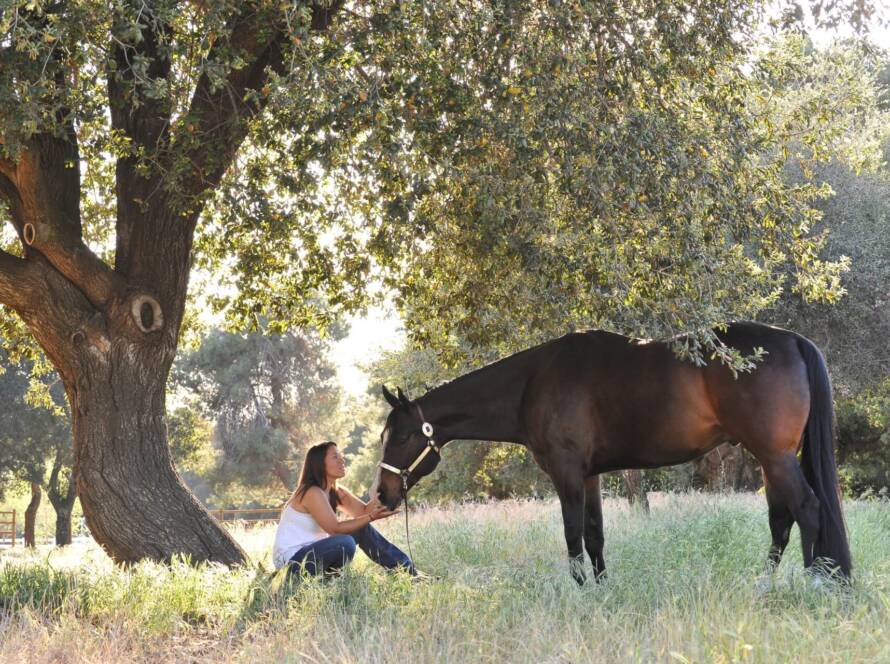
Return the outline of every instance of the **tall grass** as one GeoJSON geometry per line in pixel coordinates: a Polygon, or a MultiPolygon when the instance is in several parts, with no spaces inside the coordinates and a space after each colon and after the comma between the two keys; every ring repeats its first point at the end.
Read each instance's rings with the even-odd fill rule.
{"type": "MultiPolygon", "coordinates": [[[[96,546],[3,554],[0,564],[0,661],[227,661],[400,662],[408,661],[553,662],[774,662],[779,661],[834,662],[890,661],[890,506],[886,503],[846,503],[854,560],[854,582],[849,589],[818,585],[802,572],[798,538],[794,536],[778,573],[764,574],[769,537],[764,500],[755,496],[668,495],[654,499],[650,517],[613,500],[605,502],[608,581],[577,588],[569,576],[558,506],[555,502],[512,501],[412,512],[412,543],[418,566],[443,578],[418,585],[403,574],[388,575],[360,555],[342,577],[327,583],[315,579],[287,585],[268,572],[273,527],[234,532],[253,560],[250,566],[235,571],[212,565],[192,566],[180,561],[168,567],[145,562],[128,569],[116,568],[96,546]]],[[[392,518],[380,527],[395,542],[404,546],[403,523],[392,518]]]]}

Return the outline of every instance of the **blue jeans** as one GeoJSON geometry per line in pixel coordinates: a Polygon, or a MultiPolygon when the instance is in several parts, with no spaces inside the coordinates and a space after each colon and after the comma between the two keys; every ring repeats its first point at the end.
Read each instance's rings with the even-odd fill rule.
{"type": "Polygon", "coordinates": [[[411,575],[416,575],[416,571],[412,562],[407,555],[387,540],[370,524],[351,534],[330,536],[304,546],[295,553],[290,560],[289,573],[298,572],[302,565],[309,574],[335,574],[354,557],[357,545],[373,561],[388,569],[406,568],[411,575]]]}

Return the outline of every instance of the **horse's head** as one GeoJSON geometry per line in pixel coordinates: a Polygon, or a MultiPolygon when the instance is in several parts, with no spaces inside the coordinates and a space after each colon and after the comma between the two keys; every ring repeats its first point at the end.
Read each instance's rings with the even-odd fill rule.
{"type": "Polygon", "coordinates": [[[383,386],[383,395],[392,408],[381,435],[383,458],[370,491],[371,498],[379,495],[381,502],[389,509],[396,509],[407,491],[420,479],[434,470],[440,459],[436,436],[431,424],[425,421],[422,411],[417,403],[410,401],[398,388],[396,397],[383,386]]]}

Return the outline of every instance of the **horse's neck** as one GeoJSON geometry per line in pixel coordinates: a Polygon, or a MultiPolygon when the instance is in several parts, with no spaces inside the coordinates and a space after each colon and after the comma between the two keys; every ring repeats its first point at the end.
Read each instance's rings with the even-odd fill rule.
{"type": "Polygon", "coordinates": [[[498,441],[524,443],[519,413],[522,396],[530,371],[530,359],[527,351],[460,377],[449,383],[431,391],[418,400],[426,418],[435,425],[440,423],[437,429],[443,437],[440,443],[456,439],[498,441]]]}

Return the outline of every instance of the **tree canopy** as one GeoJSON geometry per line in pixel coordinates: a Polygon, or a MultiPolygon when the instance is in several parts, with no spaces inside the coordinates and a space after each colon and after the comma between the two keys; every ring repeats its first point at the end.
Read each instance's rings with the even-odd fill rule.
{"type": "MultiPolygon", "coordinates": [[[[406,322],[416,341],[457,355],[463,338],[480,348],[495,340],[512,351],[574,328],[600,327],[643,336],[666,337],[691,330],[712,345],[709,327],[730,319],[752,318],[774,301],[786,284],[808,299],[832,301],[842,292],[839,278],[846,262],[819,260],[820,240],[808,232],[819,216],[812,204],[828,191],[814,182],[789,183],[781,177],[784,163],[794,157],[805,167],[826,156],[841,129],[837,120],[864,102],[855,85],[835,106],[818,96],[779,108],[773,98],[776,79],[798,74],[799,62],[778,50],[760,59],[750,45],[762,19],[757,3],[562,4],[484,3],[367,4],[337,27],[337,37],[316,55],[326,61],[323,95],[307,98],[291,87],[286,121],[245,164],[246,181],[238,178],[238,217],[211,228],[215,256],[231,245],[255,247],[271,242],[292,260],[280,261],[249,251],[239,258],[236,318],[256,309],[286,314],[276,303],[290,301],[279,285],[304,284],[307,274],[321,277],[312,287],[336,286],[335,302],[362,291],[354,281],[381,265],[406,314],[406,322]],[[286,220],[289,214],[314,221],[295,243],[292,224],[256,225],[257,216],[286,220]],[[314,117],[337,118],[319,127],[309,121],[314,117]]],[[[719,348],[725,359],[742,360],[719,348]]]]}
{"type": "Polygon", "coordinates": [[[7,40],[0,132],[7,157],[19,156],[30,135],[76,129],[83,172],[82,218],[86,236],[109,261],[124,249],[119,227],[115,244],[115,180],[124,163],[186,217],[205,210],[196,245],[202,266],[232,266],[237,295],[214,299],[229,308],[231,323],[252,327],[258,312],[271,317],[274,326],[323,322],[364,302],[369,275],[381,266],[410,314],[408,324],[418,340],[448,349],[450,331],[481,344],[495,336],[513,347],[579,327],[603,327],[648,337],[699,331],[729,319],[752,318],[777,297],[784,273],[808,299],[834,300],[843,263],[818,260],[819,243],[807,233],[816,219],[811,203],[825,192],[811,183],[784,183],[780,172],[792,139],[812,147],[801,159],[820,158],[835,132],[836,120],[859,100],[847,94],[843,109],[825,103],[814,116],[814,98],[779,119],[765,101],[770,81],[794,66],[790,59],[756,59],[753,51],[765,8],[752,0],[676,3],[648,0],[635,3],[466,2],[402,3],[379,1],[349,7],[255,4],[243,16],[280,32],[274,54],[252,63],[247,44],[232,42],[229,4],[119,3],[111,13],[100,3],[17,6],[3,17],[7,40]],[[211,198],[212,187],[183,187],[197,151],[221,130],[198,112],[224,93],[244,112],[226,119],[226,130],[246,135],[239,152],[200,157],[223,183],[211,198]],[[158,126],[142,141],[127,133],[122,109],[107,131],[108,107],[130,104],[158,126]],[[264,85],[239,91],[232,80],[250,70],[264,85]],[[338,17],[323,34],[310,29],[334,14],[338,17]],[[110,168],[109,155],[123,161],[117,170],[110,168]],[[107,34],[117,50],[107,53],[107,34]]]}

